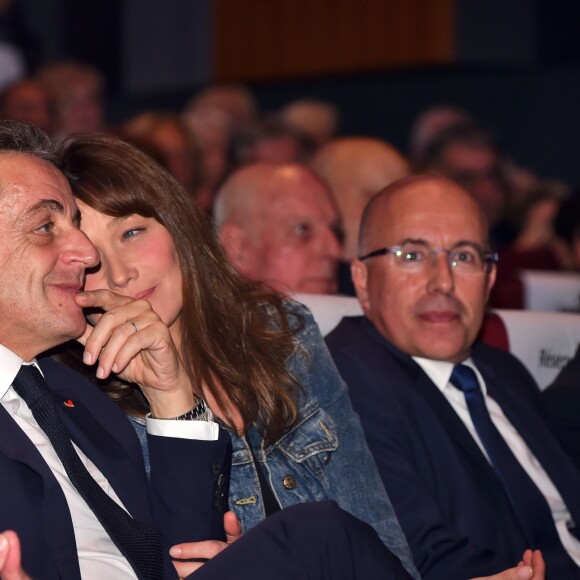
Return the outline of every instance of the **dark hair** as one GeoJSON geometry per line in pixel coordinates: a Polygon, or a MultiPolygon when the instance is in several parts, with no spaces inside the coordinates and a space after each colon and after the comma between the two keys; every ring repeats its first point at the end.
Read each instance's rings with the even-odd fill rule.
{"type": "Polygon", "coordinates": [[[61,161],[61,147],[54,141],[43,131],[31,123],[12,120],[2,120],[0,123],[0,153],[13,152],[27,154],[44,160],[60,169],[61,161]]]}
{"type": "Polygon", "coordinates": [[[580,236],[580,189],[577,189],[562,202],[555,219],[554,228],[557,235],[565,241],[568,245],[572,245],[575,239],[580,236]]]}
{"type": "Polygon", "coordinates": [[[437,167],[441,161],[446,150],[452,145],[459,144],[477,148],[488,148],[493,150],[499,152],[499,145],[493,133],[485,127],[476,123],[470,122],[463,122],[452,126],[442,131],[433,138],[416,161],[416,165],[415,169],[417,173],[422,173],[437,167]]]}
{"type": "MultiPolygon", "coordinates": [[[[116,218],[136,214],[155,219],[167,229],[173,240],[180,263],[183,283],[182,337],[181,352],[185,367],[196,392],[202,393],[202,385],[209,390],[223,411],[228,425],[233,426],[232,416],[229,410],[232,406],[241,414],[245,429],[252,424],[262,431],[266,441],[271,442],[296,420],[296,406],[294,400],[295,381],[285,368],[285,362],[295,348],[293,336],[280,298],[257,284],[243,281],[227,260],[208,216],[186,193],[173,177],[141,151],[114,136],[94,135],[77,135],[65,143],[63,169],[77,198],[99,212],[116,218]]],[[[128,387],[118,382],[112,388],[121,399],[128,387]]]]}

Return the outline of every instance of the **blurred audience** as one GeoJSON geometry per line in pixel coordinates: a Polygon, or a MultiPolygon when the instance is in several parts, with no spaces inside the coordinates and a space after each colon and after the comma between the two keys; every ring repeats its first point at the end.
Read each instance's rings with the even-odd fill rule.
{"type": "Polygon", "coordinates": [[[355,295],[350,274],[349,262],[357,257],[358,238],[360,222],[365,205],[373,195],[397,179],[407,176],[410,172],[409,164],[405,157],[387,142],[372,138],[360,137],[352,137],[333,140],[322,148],[314,157],[311,164],[314,171],[328,183],[336,201],[345,233],[344,252],[339,275],[339,291],[344,294],[355,295]]]}
{"type": "Polygon", "coordinates": [[[3,88],[20,79],[26,74],[26,69],[24,59],[18,48],[10,44],[0,40],[0,90],[3,88]]]}
{"type": "Polygon", "coordinates": [[[231,175],[218,192],[214,212],[217,229],[230,259],[239,272],[249,279],[263,281],[280,293],[307,293],[332,294],[337,291],[337,274],[338,262],[341,257],[341,241],[342,233],[339,215],[328,187],[310,169],[298,164],[275,164],[257,163],[242,168],[231,175]]]}
{"type": "Polygon", "coordinates": [[[280,163],[305,162],[310,156],[314,149],[313,143],[304,135],[297,132],[286,124],[279,118],[275,116],[271,116],[248,127],[243,128],[233,133],[228,150],[228,163],[227,174],[244,165],[257,162],[280,163]]]}
{"type": "Polygon", "coordinates": [[[418,170],[422,172],[442,175],[454,181],[468,191],[480,205],[488,221],[492,243],[497,248],[504,246],[511,242],[515,235],[514,228],[506,221],[509,199],[509,186],[503,170],[503,157],[493,135],[486,128],[470,123],[452,126],[441,132],[429,143],[420,159],[418,170]]]}
{"type": "Polygon", "coordinates": [[[153,157],[161,161],[161,163],[186,190],[207,210],[211,209],[212,196],[202,195],[200,188],[202,183],[201,164],[201,151],[194,137],[188,129],[183,120],[178,115],[168,112],[148,111],[140,114],[126,122],[122,128],[122,132],[135,144],[148,153],[154,153],[153,157]]]}
{"type": "Polygon", "coordinates": [[[196,96],[191,99],[186,108],[186,111],[190,112],[194,111],[200,113],[204,113],[210,111],[219,111],[223,113],[232,127],[239,127],[248,126],[255,122],[257,118],[258,107],[254,97],[248,88],[239,84],[216,84],[208,87],[199,92],[196,96]]]}
{"type": "Polygon", "coordinates": [[[411,130],[409,144],[409,153],[412,160],[415,165],[422,165],[422,159],[426,150],[435,138],[442,132],[447,130],[452,127],[467,123],[472,122],[472,117],[466,112],[458,108],[446,105],[439,105],[428,108],[418,115],[413,123],[411,130]]]}
{"type": "Polygon", "coordinates": [[[555,219],[554,227],[559,243],[561,263],[564,269],[580,272],[580,190],[576,190],[565,200],[561,204],[555,219]]]}
{"type": "Polygon", "coordinates": [[[30,77],[16,82],[8,86],[0,95],[0,118],[7,119],[30,122],[37,126],[49,134],[51,131],[51,123],[48,94],[40,84],[40,83],[30,77]]]}
{"type": "Polygon", "coordinates": [[[258,108],[255,99],[249,90],[242,85],[228,84],[219,84],[210,86],[200,92],[190,100],[183,111],[182,118],[198,143],[201,151],[201,171],[203,180],[200,186],[199,198],[203,206],[207,208],[212,206],[216,190],[222,182],[226,172],[228,149],[232,134],[251,126],[256,122],[258,108]]]}
{"type": "Polygon", "coordinates": [[[339,124],[339,115],[336,107],[328,102],[312,99],[300,99],[290,103],[280,111],[280,117],[283,122],[298,133],[304,135],[310,139],[316,149],[321,147],[337,135],[339,124]]]}
{"type": "MultiPolygon", "coordinates": [[[[560,184],[551,184],[546,182],[527,195],[517,209],[513,209],[514,223],[517,227],[518,234],[514,242],[499,251],[500,259],[497,268],[497,280],[491,294],[490,303],[497,308],[520,309],[525,307],[525,292],[521,274],[523,270],[555,271],[563,269],[571,269],[571,245],[556,234],[556,219],[558,215],[562,216],[560,206],[567,190],[560,184]]],[[[565,201],[565,220],[569,222],[574,221],[573,210],[565,201]]]]}
{"type": "Polygon", "coordinates": [[[105,120],[104,101],[105,81],[101,73],[94,67],[85,63],[70,61],[60,61],[42,67],[37,73],[36,77],[49,95],[53,117],[52,121],[54,138],[61,140],[74,133],[99,131],[103,129],[105,120]]]}

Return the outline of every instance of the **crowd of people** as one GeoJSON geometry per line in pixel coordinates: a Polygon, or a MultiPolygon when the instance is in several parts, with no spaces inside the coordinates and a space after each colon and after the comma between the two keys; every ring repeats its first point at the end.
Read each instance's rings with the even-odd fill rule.
{"type": "MultiPolygon", "coordinates": [[[[196,94],[182,111],[145,111],[115,127],[106,124],[104,78],[89,65],[63,61],[7,86],[0,96],[0,264],[6,282],[0,292],[0,502],[0,578],[198,578],[423,578],[427,580],[580,578],[579,437],[567,446],[556,422],[547,420],[537,385],[517,358],[477,341],[487,305],[522,307],[518,269],[580,270],[580,212],[575,191],[518,168],[490,131],[466,111],[440,106],[421,114],[412,130],[408,155],[376,137],[340,135],[340,113],[331,103],[303,98],[275,112],[262,113],[248,88],[237,85],[213,85],[196,94]],[[356,295],[364,315],[346,319],[324,340],[309,310],[291,298],[297,293],[356,295]]],[[[552,392],[573,398],[577,363],[574,359],[552,392]]]]}

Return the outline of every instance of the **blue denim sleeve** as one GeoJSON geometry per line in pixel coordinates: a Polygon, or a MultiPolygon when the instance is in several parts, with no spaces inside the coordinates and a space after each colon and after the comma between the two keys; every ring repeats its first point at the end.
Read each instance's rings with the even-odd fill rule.
{"type": "Polygon", "coordinates": [[[144,419],[130,415],[127,416],[138,437],[141,447],[143,455],[147,476],[149,477],[150,473],[149,450],[148,452],[147,432],[146,427],[144,419]]]}
{"type": "Polygon", "coordinates": [[[288,368],[305,390],[304,396],[317,398],[321,407],[332,420],[339,444],[325,467],[328,490],[328,499],[334,499],[341,508],[373,526],[386,546],[401,560],[405,567],[414,578],[421,578],[414,565],[409,547],[384,487],[374,460],[366,443],[359,418],[352,409],[346,385],[340,376],[329,353],[315,321],[307,308],[295,302],[287,302],[287,310],[297,341],[297,348],[288,362],[288,368]]]}

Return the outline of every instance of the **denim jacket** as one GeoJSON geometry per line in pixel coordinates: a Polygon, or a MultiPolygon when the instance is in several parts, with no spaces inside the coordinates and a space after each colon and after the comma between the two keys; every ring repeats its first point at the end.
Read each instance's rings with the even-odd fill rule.
{"type": "MultiPolygon", "coordinates": [[[[386,546],[399,557],[407,570],[416,578],[420,578],[413,563],[410,551],[365,440],[359,419],[352,409],[345,384],[339,375],[310,311],[298,302],[286,301],[285,307],[296,341],[296,347],[287,362],[287,368],[302,387],[298,394],[298,417],[293,427],[272,444],[265,446],[260,434],[252,426],[244,438],[230,431],[233,448],[229,504],[246,531],[266,518],[258,476],[249,444],[281,508],[300,503],[333,499],[341,508],[373,526],[386,546]]],[[[134,424],[140,436],[144,427],[134,424]]]]}

